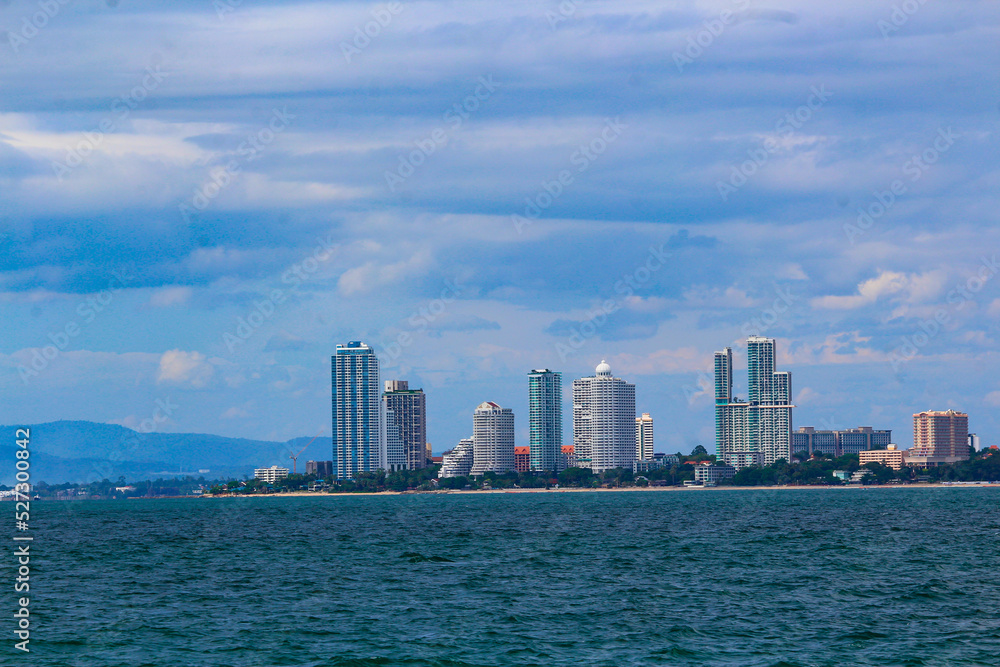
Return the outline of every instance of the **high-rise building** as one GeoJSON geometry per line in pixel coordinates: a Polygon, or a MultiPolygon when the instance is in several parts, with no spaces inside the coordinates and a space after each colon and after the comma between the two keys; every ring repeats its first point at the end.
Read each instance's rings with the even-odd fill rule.
{"type": "Polygon", "coordinates": [[[398,471],[406,469],[406,460],[401,432],[401,426],[393,409],[384,403],[383,412],[385,423],[385,448],[386,454],[385,469],[389,471],[398,471]]]}
{"type": "Polygon", "coordinates": [[[654,451],[653,428],[653,420],[649,413],[643,413],[641,417],[636,417],[635,423],[636,460],[652,460],[654,451]]]}
{"type": "Polygon", "coordinates": [[[306,474],[316,475],[316,477],[321,479],[332,475],[332,461],[307,461],[306,466],[306,474]]]}
{"type": "Polygon", "coordinates": [[[383,398],[387,408],[393,411],[399,431],[399,438],[402,449],[403,466],[407,469],[412,470],[424,468],[427,460],[426,447],[426,398],[422,389],[410,390],[406,380],[386,380],[383,398]]]}
{"type": "Polygon", "coordinates": [[[529,372],[529,440],[531,464],[531,470],[559,472],[564,468],[564,460],[561,454],[562,444],[562,402],[561,373],[545,369],[536,369],[529,372]]]}
{"type": "Polygon", "coordinates": [[[473,438],[461,439],[459,443],[453,450],[444,454],[441,468],[439,472],[439,478],[469,476],[473,467],[474,457],[474,443],[473,438]]]}
{"type": "Polygon", "coordinates": [[[817,452],[836,457],[848,454],[857,454],[863,451],[885,449],[891,442],[891,430],[877,430],[867,426],[844,430],[817,430],[812,427],[802,426],[791,434],[791,452],[795,454],[803,451],[811,456],[817,452]]]}
{"type": "Polygon", "coordinates": [[[387,444],[386,423],[379,379],[379,361],[373,349],[360,341],[352,341],[345,345],[337,345],[336,353],[332,358],[332,448],[334,473],[338,479],[351,479],[361,472],[370,472],[387,466],[387,444]]]}
{"type": "Polygon", "coordinates": [[[572,387],[574,429],[573,438],[574,452],[578,466],[591,468],[595,473],[616,468],[631,469],[636,458],[635,416],[635,386],[620,378],[613,377],[609,366],[603,359],[596,369],[595,376],[574,380],[572,387]]]}
{"type": "Polygon", "coordinates": [[[504,408],[493,402],[484,402],[477,407],[473,416],[473,432],[474,454],[473,466],[470,475],[481,475],[487,472],[502,472],[513,471],[515,467],[514,454],[514,416],[511,408],[504,408]]]}
{"type": "Polygon", "coordinates": [[[914,414],[914,447],[908,452],[907,463],[914,467],[930,467],[969,459],[968,440],[968,414],[951,410],[947,411],[927,411],[914,414]]]}
{"type": "Polygon", "coordinates": [[[781,458],[788,459],[791,453],[792,395],[791,373],[775,370],[776,340],[757,336],[750,336],[747,340],[748,378],[748,397],[746,402],[732,396],[732,348],[715,353],[716,454],[723,458],[731,453],[760,452],[764,465],[768,465],[781,458]]]}
{"type": "Polygon", "coordinates": [[[971,433],[968,437],[969,441],[968,442],[969,446],[976,451],[982,451],[982,447],[980,438],[977,434],[971,433]]]}

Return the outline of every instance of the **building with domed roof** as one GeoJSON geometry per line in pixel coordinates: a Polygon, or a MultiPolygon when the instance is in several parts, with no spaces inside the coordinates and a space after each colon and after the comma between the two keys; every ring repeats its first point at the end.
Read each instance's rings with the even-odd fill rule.
{"type": "Polygon", "coordinates": [[[573,442],[575,459],[578,467],[588,467],[597,472],[621,467],[631,469],[636,458],[636,432],[635,385],[613,376],[609,364],[603,359],[595,370],[595,376],[574,380],[572,387],[573,399],[573,442]]]}

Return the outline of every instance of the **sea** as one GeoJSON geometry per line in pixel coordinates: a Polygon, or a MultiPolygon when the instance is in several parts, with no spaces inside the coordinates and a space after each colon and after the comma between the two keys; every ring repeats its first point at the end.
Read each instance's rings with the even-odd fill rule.
{"type": "MultiPolygon", "coordinates": [[[[1000,488],[867,488],[443,494],[49,502],[32,502],[30,655],[16,650],[12,613],[6,614],[1,664],[41,666],[267,666],[722,665],[731,666],[1000,665],[1000,488]]],[[[14,611],[12,546],[2,562],[7,609],[14,611]]]]}

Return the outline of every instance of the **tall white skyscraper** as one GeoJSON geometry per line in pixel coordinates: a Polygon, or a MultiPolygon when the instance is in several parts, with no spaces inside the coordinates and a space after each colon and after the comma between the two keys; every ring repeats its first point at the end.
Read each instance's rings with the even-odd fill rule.
{"type": "Polygon", "coordinates": [[[572,387],[574,424],[573,442],[575,458],[579,467],[588,467],[597,472],[621,467],[631,469],[636,458],[635,386],[620,378],[613,377],[609,365],[603,360],[597,367],[595,376],[574,380],[572,387]]]}
{"type": "Polygon", "coordinates": [[[653,426],[653,420],[649,413],[643,413],[641,417],[636,417],[635,423],[636,458],[639,460],[652,460],[654,451],[653,426]]]}
{"type": "Polygon", "coordinates": [[[530,466],[532,470],[558,472],[562,470],[565,460],[562,454],[562,401],[561,374],[547,369],[540,369],[529,372],[529,428],[530,466]]]}
{"type": "Polygon", "coordinates": [[[748,374],[748,398],[745,402],[732,396],[732,351],[730,347],[715,353],[716,454],[724,461],[728,455],[744,454],[748,452],[759,452],[765,466],[781,458],[789,459],[792,421],[791,386],[791,372],[775,371],[776,340],[752,335],[747,340],[748,374]]]}
{"type": "Polygon", "coordinates": [[[484,402],[477,407],[474,413],[473,443],[474,457],[471,475],[481,475],[486,472],[503,472],[515,470],[514,451],[514,416],[511,408],[503,408],[494,402],[484,402]]]}
{"type": "Polygon", "coordinates": [[[332,358],[332,469],[338,479],[350,479],[360,472],[369,472],[386,467],[388,462],[386,420],[379,378],[379,361],[371,347],[359,341],[353,341],[345,345],[337,345],[336,353],[332,358]]]}

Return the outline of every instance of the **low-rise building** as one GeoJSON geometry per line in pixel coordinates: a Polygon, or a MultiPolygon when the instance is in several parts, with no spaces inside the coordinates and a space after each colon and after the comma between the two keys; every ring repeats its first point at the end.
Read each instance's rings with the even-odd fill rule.
{"type": "Polygon", "coordinates": [[[743,452],[732,452],[724,454],[722,458],[722,463],[734,467],[737,471],[745,467],[758,466],[763,466],[763,452],[741,451],[743,452]]]}
{"type": "Polygon", "coordinates": [[[269,483],[274,483],[279,480],[288,477],[290,471],[286,468],[280,467],[276,465],[273,465],[268,468],[259,468],[254,470],[254,478],[269,483]]]}
{"type": "Polygon", "coordinates": [[[867,469],[863,469],[854,472],[851,476],[849,483],[862,483],[863,479],[868,476],[872,475],[871,471],[867,469]]]}
{"type": "Polygon", "coordinates": [[[720,481],[733,478],[736,473],[736,469],[728,465],[696,465],[694,471],[695,482],[698,482],[706,486],[715,486],[720,481]]]}
{"type": "Polygon", "coordinates": [[[653,453],[652,458],[636,460],[633,464],[633,473],[647,473],[653,470],[664,468],[670,468],[679,463],[679,456],[661,453],[653,453]]]}
{"type": "Polygon", "coordinates": [[[891,430],[879,430],[865,425],[857,428],[842,430],[817,430],[812,427],[801,427],[791,434],[791,450],[793,454],[804,451],[811,456],[819,453],[835,457],[886,447],[891,441],[891,430]]]}
{"type": "Polygon", "coordinates": [[[515,471],[518,472],[528,472],[530,469],[530,447],[522,447],[514,447],[515,471]]]}
{"type": "Polygon", "coordinates": [[[474,445],[472,437],[466,439],[462,439],[454,449],[444,454],[441,468],[439,472],[440,478],[469,476],[473,467],[474,459],[474,445]]]}
{"type": "Polygon", "coordinates": [[[886,449],[880,450],[862,451],[858,453],[860,466],[864,466],[868,463],[876,462],[898,471],[906,464],[906,459],[903,451],[898,449],[896,445],[890,444],[886,449]]]}

